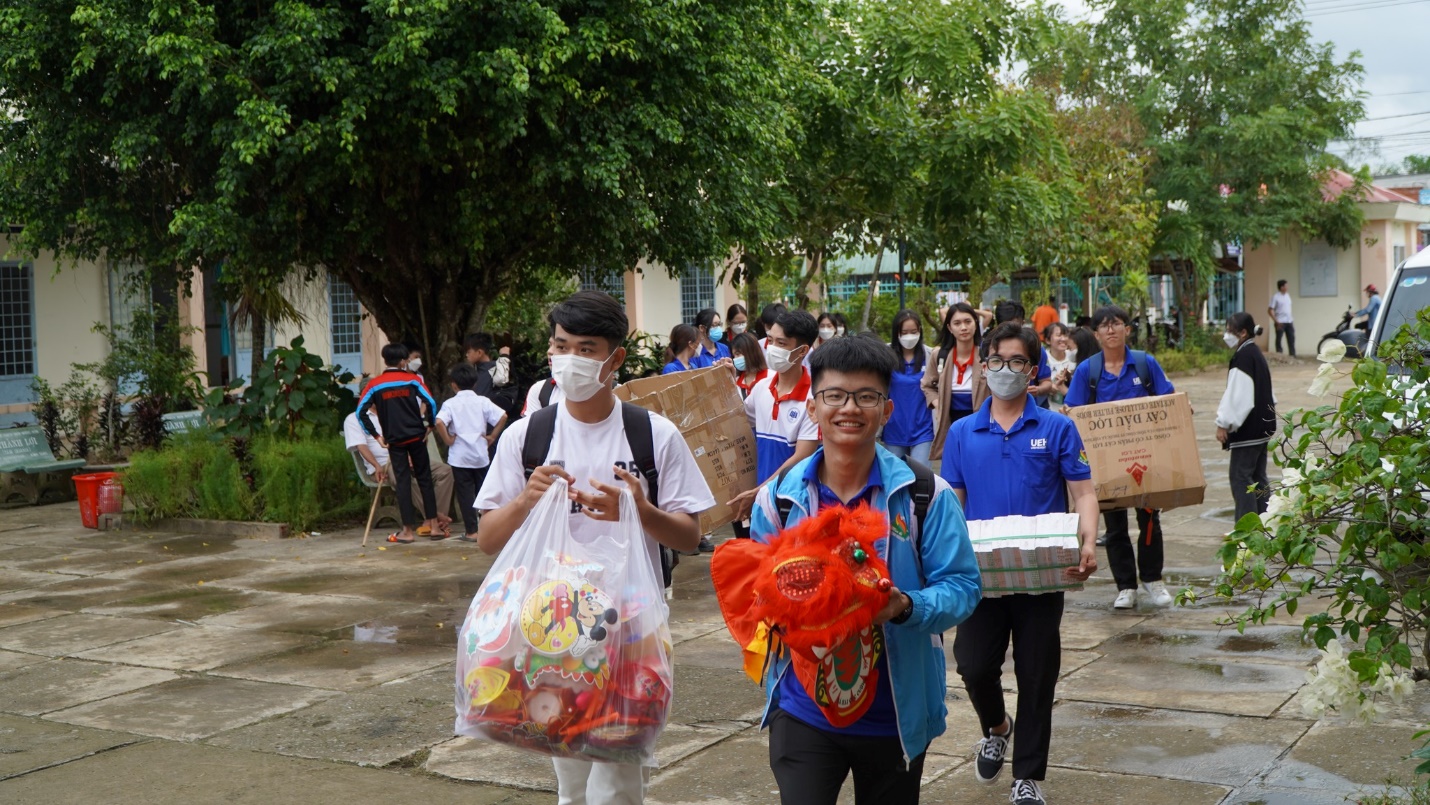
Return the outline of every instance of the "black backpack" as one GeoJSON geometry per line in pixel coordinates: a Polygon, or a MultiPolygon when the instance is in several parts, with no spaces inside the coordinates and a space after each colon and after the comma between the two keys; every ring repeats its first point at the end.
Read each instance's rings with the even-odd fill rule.
{"type": "MultiPolygon", "coordinates": [[[[1147,353],[1143,351],[1130,349],[1128,358],[1132,363],[1145,394],[1149,396],[1153,396],[1151,371],[1147,359],[1147,353]]],[[[1105,355],[1100,351],[1088,359],[1089,366],[1087,386],[1088,390],[1088,405],[1097,403],[1096,391],[1105,365],[1105,355]]]]}
{"type": "Polygon", "coordinates": [[[538,397],[541,408],[545,408],[550,406],[552,397],[557,384],[553,378],[548,378],[543,383],[541,389],[538,394],[538,397]]]}
{"type": "MultiPolygon", "coordinates": [[[[920,576],[922,573],[921,559],[919,548],[922,522],[926,517],[936,489],[934,473],[932,469],[922,463],[905,456],[903,460],[914,473],[915,479],[911,489],[914,519],[910,526],[910,538],[915,544],[915,556],[919,561],[920,576]]],[[[778,476],[771,493],[775,500],[781,528],[786,525],[793,506],[793,501],[775,494],[793,467],[784,469],[778,476]]]]}
{"type": "MultiPolygon", "coordinates": [[[[650,412],[631,403],[620,402],[625,434],[639,474],[646,479],[648,487],[647,498],[655,505],[659,505],[658,469],[655,462],[650,412]]],[[[529,480],[536,468],[544,464],[553,438],[556,419],[560,406],[547,406],[526,416],[529,421],[522,452],[525,477],[529,480]]],[[[659,545],[663,581],[666,587],[671,586],[673,569],[679,560],[674,551],[663,545],[659,545]]]]}

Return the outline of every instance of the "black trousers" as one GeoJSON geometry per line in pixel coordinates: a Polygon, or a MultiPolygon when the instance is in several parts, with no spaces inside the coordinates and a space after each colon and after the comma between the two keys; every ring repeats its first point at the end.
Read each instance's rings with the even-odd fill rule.
{"type": "Polygon", "coordinates": [[[464,524],[466,534],[473,535],[478,531],[478,517],[474,507],[474,502],[488,471],[488,467],[478,468],[471,468],[452,466],[454,489],[464,524]]]}
{"type": "MultiPolygon", "coordinates": [[[[390,467],[396,478],[395,489],[400,490],[409,489],[414,477],[421,492],[424,512],[438,512],[431,470],[430,460],[425,439],[402,445],[389,445],[390,467]]],[[[396,494],[400,515],[405,526],[414,527],[422,522],[411,500],[411,495],[396,494]]]]}
{"type": "Polygon", "coordinates": [[[1118,509],[1104,512],[1104,519],[1107,537],[1106,548],[1109,565],[1119,590],[1137,588],[1139,576],[1142,583],[1161,580],[1164,564],[1164,545],[1159,510],[1149,509],[1135,509],[1138,527],[1135,553],[1129,531],[1128,509],[1118,509]]]}
{"type": "Polygon", "coordinates": [[[777,709],[771,720],[769,742],[770,764],[780,790],[782,805],[836,805],[845,779],[853,771],[856,805],[915,805],[919,802],[920,784],[925,757],[921,752],[906,769],[899,737],[880,738],[851,736],[814,728],[777,709]]]}
{"type": "Polygon", "coordinates": [[[1268,444],[1230,448],[1230,467],[1229,474],[1231,489],[1235,504],[1235,516],[1238,521],[1248,512],[1260,514],[1266,512],[1270,491],[1270,486],[1267,472],[1268,444]],[[1254,483],[1255,491],[1250,489],[1254,483]]]}
{"type": "Polygon", "coordinates": [[[1001,670],[1011,637],[1017,686],[1017,698],[1012,759],[1013,779],[1045,780],[1051,735],[1051,719],[1060,665],[1060,626],[1064,605],[1064,592],[1033,595],[1022,594],[982,599],[971,616],[957,627],[953,645],[953,657],[985,736],[1004,723],[1007,713],[1001,681],[1001,670]]]}
{"type": "Polygon", "coordinates": [[[1275,350],[1278,354],[1282,352],[1282,340],[1284,335],[1288,348],[1290,356],[1295,357],[1296,353],[1295,348],[1295,333],[1293,323],[1285,323],[1283,324],[1276,324],[1275,345],[1275,350]]]}

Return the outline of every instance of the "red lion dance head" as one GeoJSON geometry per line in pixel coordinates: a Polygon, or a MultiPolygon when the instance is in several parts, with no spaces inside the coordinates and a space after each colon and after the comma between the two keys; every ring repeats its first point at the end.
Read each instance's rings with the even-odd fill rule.
{"type": "Polygon", "coordinates": [[[875,541],[888,535],[887,517],[863,504],[855,509],[829,508],[780,532],[767,545],[749,540],[728,541],[718,548],[711,562],[711,575],[723,614],[733,636],[744,647],[751,645],[762,623],[792,649],[815,663],[821,650],[838,645],[871,626],[877,613],[887,604],[890,586],[887,567],[875,549],[875,541]]]}

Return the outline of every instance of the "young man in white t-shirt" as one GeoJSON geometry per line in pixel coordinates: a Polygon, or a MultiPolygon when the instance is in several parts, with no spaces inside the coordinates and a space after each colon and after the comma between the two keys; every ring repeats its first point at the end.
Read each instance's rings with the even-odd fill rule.
{"type": "Polygon", "coordinates": [[[1287,280],[1282,279],[1277,282],[1277,292],[1273,296],[1268,308],[1268,312],[1275,326],[1275,351],[1281,354],[1283,335],[1286,340],[1290,357],[1296,357],[1295,346],[1295,336],[1292,307],[1292,300],[1287,290],[1288,284],[1287,280]]]}
{"type": "Polygon", "coordinates": [[[444,403],[436,418],[436,429],[440,437],[449,448],[448,463],[452,469],[457,499],[465,527],[465,535],[456,538],[461,541],[477,542],[478,520],[474,502],[487,473],[490,446],[496,442],[507,422],[506,413],[488,398],[477,395],[474,390],[480,371],[473,365],[462,363],[450,369],[449,378],[455,395],[444,403]]]}
{"type": "MultiPolygon", "coordinates": [[[[621,406],[609,383],[626,359],[622,345],[628,326],[625,310],[615,299],[601,292],[581,291],[555,307],[547,317],[553,328],[548,350],[553,376],[566,396],[557,413],[554,430],[545,462],[526,480],[523,455],[530,418],[519,420],[501,440],[475,506],[482,514],[478,535],[479,547],[489,555],[501,551],[557,477],[570,484],[570,525],[574,539],[585,543],[607,536],[619,516],[620,491],[630,487],[646,538],[644,556],[632,556],[633,561],[648,560],[659,578],[659,544],[677,551],[695,550],[699,541],[698,514],[716,504],[692,454],[674,424],[659,415],[650,414],[654,460],[658,474],[659,509],[648,501],[646,480],[628,471],[637,465],[626,436],[621,406]]],[[[559,805],[642,803],[649,771],[638,765],[555,759],[559,805]]]]}
{"type": "MultiPolygon", "coordinates": [[[[389,450],[363,428],[355,412],[348,414],[344,421],[345,448],[363,458],[363,471],[369,480],[392,487],[399,494],[409,494],[414,506],[422,508],[422,496],[414,478],[408,490],[396,490],[395,475],[390,466],[389,450]]],[[[429,460],[440,521],[450,509],[454,484],[451,468],[439,458],[435,450],[429,450],[429,460]]],[[[375,413],[369,410],[369,421],[380,436],[381,426],[375,413]]],[[[418,529],[418,536],[432,536],[430,529],[418,529]]],[[[442,532],[438,531],[438,540],[442,532]]]]}

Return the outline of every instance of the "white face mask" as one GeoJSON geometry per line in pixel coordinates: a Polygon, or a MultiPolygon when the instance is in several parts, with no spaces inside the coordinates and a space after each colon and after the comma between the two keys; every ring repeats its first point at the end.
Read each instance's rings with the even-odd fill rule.
{"type": "Polygon", "coordinates": [[[746,331],[747,325],[746,323],[736,323],[731,325],[731,331],[734,335],[738,335],[742,334],[746,331]]]}
{"type": "Polygon", "coordinates": [[[920,336],[917,334],[905,334],[899,336],[899,343],[906,349],[914,349],[918,344],[920,340],[920,336]]]}
{"type": "Polygon", "coordinates": [[[792,368],[796,364],[792,359],[792,351],[776,346],[768,346],[767,353],[767,358],[771,369],[777,373],[782,373],[792,368]]]}
{"type": "Polygon", "coordinates": [[[836,331],[832,328],[820,328],[818,332],[821,339],[825,340],[829,340],[835,337],[836,331]]]}
{"type": "Polygon", "coordinates": [[[416,374],[420,370],[422,363],[421,357],[417,358],[413,358],[408,360],[408,370],[416,374]]]}
{"type": "Polygon", "coordinates": [[[1021,372],[1016,372],[1006,369],[996,371],[987,371],[984,375],[988,384],[990,392],[999,399],[1007,401],[1016,399],[1028,389],[1028,375],[1021,372]]]}
{"type": "Polygon", "coordinates": [[[552,355],[550,359],[553,378],[567,399],[577,402],[585,402],[607,385],[609,379],[600,377],[606,362],[568,354],[552,355]]]}
{"type": "Polygon", "coordinates": [[[1240,344],[1241,339],[1237,336],[1229,332],[1224,334],[1223,338],[1228,347],[1234,349],[1240,344]]]}
{"type": "Polygon", "coordinates": [[[845,335],[846,329],[843,327],[838,327],[836,330],[836,336],[841,337],[845,335]]]}

